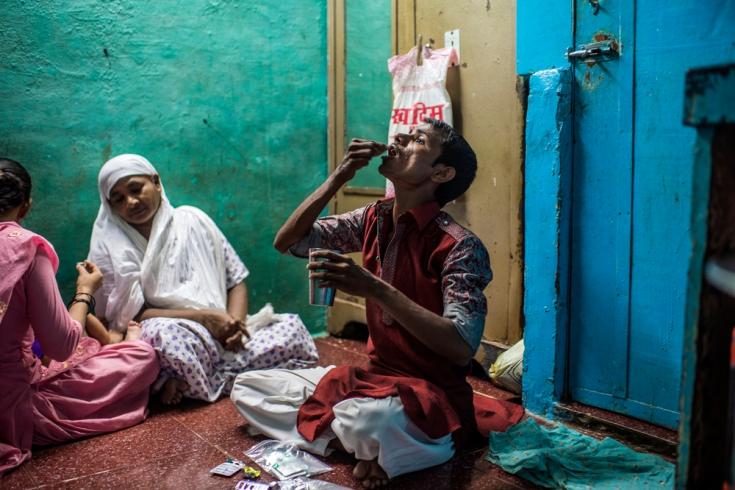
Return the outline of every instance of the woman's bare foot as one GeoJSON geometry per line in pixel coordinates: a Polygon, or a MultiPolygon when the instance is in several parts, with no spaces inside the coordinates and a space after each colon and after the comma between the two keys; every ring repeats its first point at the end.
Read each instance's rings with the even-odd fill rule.
{"type": "Polygon", "coordinates": [[[125,336],[125,340],[128,341],[137,340],[141,337],[142,333],[142,328],[140,324],[134,321],[130,321],[128,324],[127,331],[125,336]]]}
{"type": "Polygon", "coordinates": [[[184,393],[189,387],[188,383],[185,381],[173,378],[169,378],[164,384],[161,390],[160,397],[161,402],[165,405],[175,405],[181,402],[184,393]]]}
{"type": "Polygon", "coordinates": [[[358,460],[353,472],[353,476],[362,482],[363,487],[370,489],[382,487],[388,484],[389,480],[388,476],[375,460],[370,461],[358,460]]]}

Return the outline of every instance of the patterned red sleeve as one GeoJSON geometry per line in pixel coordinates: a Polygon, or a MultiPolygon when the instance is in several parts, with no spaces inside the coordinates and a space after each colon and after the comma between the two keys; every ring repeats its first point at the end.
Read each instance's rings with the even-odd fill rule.
{"type": "Polygon", "coordinates": [[[442,286],[444,305],[444,316],[452,321],[460,334],[474,352],[479,348],[484,328],[485,319],[487,312],[487,302],[483,291],[492,279],[492,274],[488,252],[478,237],[472,235],[468,235],[455,244],[445,261],[442,273],[442,286]]]}
{"type": "Polygon", "coordinates": [[[369,205],[347,213],[319,218],[313,225],[309,234],[290,247],[288,253],[291,255],[304,258],[308,256],[308,249],[313,248],[325,248],[343,253],[356,252],[362,250],[364,230],[364,217],[369,205]]]}

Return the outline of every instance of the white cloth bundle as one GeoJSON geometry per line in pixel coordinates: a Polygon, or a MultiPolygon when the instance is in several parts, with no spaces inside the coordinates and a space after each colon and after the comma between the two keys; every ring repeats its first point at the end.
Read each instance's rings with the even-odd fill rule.
{"type": "Polygon", "coordinates": [[[145,304],[162,308],[226,309],[227,294],[222,236],[215,223],[201,210],[188,206],[172,207],[161,184],[161,203],[153,221],[152,231],[148,240],[113,212],[108,201],[111,190],[120,179],[131,176],[151,176],[159,174],[148,160],[138,155],[124,154],[107,161],[100,171],[98,181],[101,205],[92,231],[89,258],[99,266],[104,276],[103,285],[96,295],[98,310],[110,323],[110,328],[123,331],[145,304]]]}
{"type": "MultiPolygon", "coordinates": [[[[284,315],[276,314],[271,303],[266,303],[256,314],[248,315],[246,329],[249,337],[253,337],[257,331],[275,322],[285,320],[284,315]]],[[[243,337],[243,342],[246,343],[247,339],[243,337]]]]}

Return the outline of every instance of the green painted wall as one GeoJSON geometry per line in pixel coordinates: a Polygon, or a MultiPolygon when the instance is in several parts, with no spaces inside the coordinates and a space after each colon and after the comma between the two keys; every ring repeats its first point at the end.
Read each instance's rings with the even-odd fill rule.
{"type": "MultiPolygon", "coordinates": [[[[346,142],[355,137],[387,141],[392,105],[392,80],[387,68],[387,61],[392,55],[391,26],[391,0],[372,0],[368,2],[356,0],[345,0],[345,39],[346,49],[345,84],[345,120],[346,142]]],[[[350,186],[385,188],[385,179],[377,171],[380,159],[376,157],[370,164],[369,169],[357,173],[356,177],[350,182],[350,186]]]]}
{"type": "Polygon", "coordinates": [[[216,220],[250,269],[251,310],[270,300],[278,311],[298,312],[313,333],[325,329],[324,309],[309,307],[305,266],[300,260],[280,256],[271,245],[276,230],[302,198],[325,178],[327,166],[326,3],[318,0],[282,0],[278,2],[242,2],[222,0],[162,0],[151,2],[124,0],[77,0],[73,2],[29,2],[22,0],[5,0],[0,58],[0,153],[23,162],[34,176],[34,208],[25,225],[52,240],[61,258],[59,281],[66,298],[74,290],[74,262],[86,256],[91,228],[99,204],[96,186],[97,171],[107,158],[126,151],[144,154],[158,169],[173,205],[190,204],[202,208],[216,220]]]}

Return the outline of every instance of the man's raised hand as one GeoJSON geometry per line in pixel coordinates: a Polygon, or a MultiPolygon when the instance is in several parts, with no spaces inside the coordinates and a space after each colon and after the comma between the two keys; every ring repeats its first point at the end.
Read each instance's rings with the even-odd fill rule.
{"type": "Polygon", "coordinates": [[[388,147],[384,143],[368,140],[354,138],[349,144],[342,161],[338,166],[336,170],[344,177],[345,181],[351,180],[355,175],[358,170],[368,165],[372,158],[378,156],[386,151],[388,147]]]}

